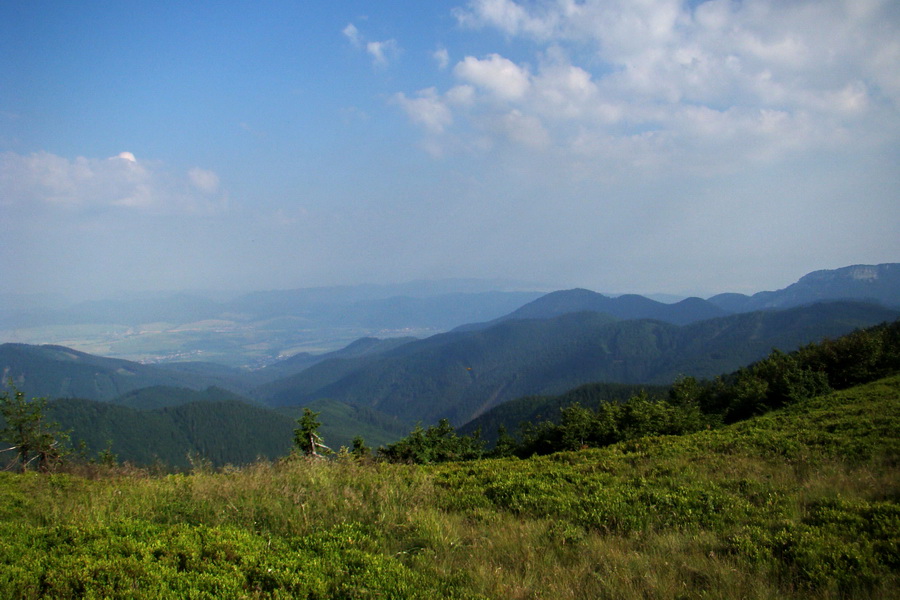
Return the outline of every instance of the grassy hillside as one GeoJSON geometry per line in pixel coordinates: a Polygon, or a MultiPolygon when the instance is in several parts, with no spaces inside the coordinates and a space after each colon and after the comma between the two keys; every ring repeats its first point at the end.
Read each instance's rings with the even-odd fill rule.
{"type": "Polygon", "coordinates": [[[900,377],[895,377],[810,400],[726,428],[680,437],[642,438],[602,449],[558,454],[526,460],[508,459],[422,467],[366,463],[353,460],[264,462],[241,470],[151,478],[141,472],[52,476],[0,474],[0,597],[220,598],[702,598],[896,598],[900,583],[900,477],[900,377]]]}

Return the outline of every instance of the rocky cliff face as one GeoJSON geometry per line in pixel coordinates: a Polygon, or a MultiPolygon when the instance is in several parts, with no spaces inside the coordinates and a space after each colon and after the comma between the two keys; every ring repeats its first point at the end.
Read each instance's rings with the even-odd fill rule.
{"type": "Polygon", "coordinates": [[[900,279],[900,264],[894,263],[888,263],[877,265],[855,265],[833,270],[823,270],[813,272],[801,278],[797,283],[807,283],[845,281],[874,282],[885,279],[900,279]]]}

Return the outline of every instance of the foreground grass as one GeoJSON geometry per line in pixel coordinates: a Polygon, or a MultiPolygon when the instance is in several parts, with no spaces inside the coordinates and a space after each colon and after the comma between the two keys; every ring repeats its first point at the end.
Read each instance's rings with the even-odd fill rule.
{"type": "Polygon", "coordinates": [[[900,484],[897,467],[900,454],[900,376],[818,399],[727,428],[683,437],[642,439],[608,448],[524,460],[508,459],[423,467],[360,463],[354,461],[261,463],[240,470],[159,477],[120,472],[93,479],[72,475],[0,475],[0,598],[228,598],[900,598],[900,484]]]}

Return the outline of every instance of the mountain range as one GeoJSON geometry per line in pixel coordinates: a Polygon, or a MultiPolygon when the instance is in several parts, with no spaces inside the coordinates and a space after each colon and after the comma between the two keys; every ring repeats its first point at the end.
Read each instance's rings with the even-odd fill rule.
{"type": "Polygon", "coordinates": [[[739,294],[720,294],[709,298],[709,302],[729,312],[746,312],[756,310],[779,309],[830,300],[855,300],[873,303],[895,308],[900,307],[900,263],[887,263],[876,265],[856,265],[833,270],[820,270],[805,275],[795,283],[781,290],[760,292],[750,296],[739,294]]]}
{"type": "Polygon", "coordinates": [[[571,312],[599,311],[623,319],[651,318],[680,325],[734,313],[787,308],[824,300],[855,300],[900,307],[900,265],[891,264],[861,265],[811,273],[785,289],[754,294],[720,294],[707,299],[689,298],[668,303],[637,295],[608,296],[587,290],[545,292],[521,282],[454,280],[376,286],[368,285],[269,291],[238,295],[193,293],[133,295],[112,300],[69,303],[58,297],[18,296],[7,292],[0,295],[0,342],[59,345],[93,354],[145,363],[208,362],[256,369],[302,353],[317,356],[343,348],[358,338],[426,337],[457,328],[472,329],[483,328],[509,319],[548,318],[571,312]]]}
{"type": "MultiPolygon", "coordinates": [[[[360,431],[374,443],[387,443],[402,436],[405,427],[446,418],[456,425],[480,423],[487,427],[528,411],[527,404],[506,404],[520,398],[558,395],[586,384],[626,386],[591,392],[598,401],[635,386],[666,385],[679,375],[710,377],[736,369],[768,354],[774,348],[789,351],[801,345],[900,317],[900,265],[889,264],[811,273],[784,290],[747,295],[725,294],[708,299],[690,298],[669,304],[634,295],[611,297],[578,288],[530,297],[504,314],[427,337],[362,338],[329,353],[302,352],[255,370],[207,362],[177,362],[150,364],[97,356],[57,345],[0,344],[0,372],[29,395],[63,399],[58,406],[71,406],[60,421],[109,432],[118,426],[99,426],[104,421],[156,428],[154,436],[182,449],[202,446],[220,462],[237,461],[203,436],[195,438],[174,431],[190,420],[188,431],[198,431],[195,416],[211,411],[209,418],[270,424],[258,443],[243,441],[246,447],[262,455],[289,442],[292,420],[308,405],[326,415],[322,431],[345,446],[360,431]],[[76,416],[79,411],[95,414],[94,421],[76,416]],[[507,417],[496,412],[505,406],[507,417]]],[[[292,310],[295,320],[310,304],[291,309],[291,299],[305,295],[287,291],[236,300],[270,316],[292,310]]],[[[370,316],[372,307],[413,306],[421,299],[432,307],[469,297],[450,294],[438,297],[364,300],[370,316]]],[[[472,292],[475,296],[493,298],[495,311],[516,296],[472,292]]],[[[306,292],[307,301],[326,302],[339,292],[306,292]]],[[[103,434],[79,434],[95,452],[103,434]]],[[[245,431],[239,425],[221,422],[221,431],[245,431]]],[[[445,325],[474,309],[476,302],[445,321],[445,325]]]]}
{"type": "Polygon", "coordinates": [[[461,425],[498,405],[518,397],[539,394],[557,394],[591,381],[664,384],[683,374],[706,378],[735,369],[767,355],[774,347],[787,351],[825,337],[836,337],[856,329],[899,318],[899,311],[865,303],[833,302],[776,311],[761,311],[711,319],[681,326],[650,319],[621,320],[596,312],[569,313],[555,318],[508,320],[482,330],[451,332],[408,343],[383,353],[355,359],[331,359],[257,389],[253,394],[271,406],[299,404],[322,398],[366,405],[388,414],[429,423],[444,418],[461,425]]]}

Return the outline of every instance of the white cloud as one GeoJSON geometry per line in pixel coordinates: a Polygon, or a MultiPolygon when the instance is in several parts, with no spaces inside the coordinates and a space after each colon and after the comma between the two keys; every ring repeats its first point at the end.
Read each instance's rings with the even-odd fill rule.
{"type": "Polygon", "coordinates": [[[417,97],[409,98],[401,93],[395,94],[394,99],[403,109],[412,121],[423,126],[432,134],[438,134],[443,132],[445,128],[452,124],[453,118],[452,113],[446,102],[439,96],[433,87],[417,92],[417,97]]]}
{"type": "Polygon", "coordinates": [[[11,207],[21,206],[34,208],[65,209],[72,211],[97,211],[117,207],[157,214],[208,213],[222,210],[225,198],[218,192],[219,178],[214,172],[195,167],[184,173],[173,172],[159,162],[138,160],[128,151],[108,159],[78,157],[70,159],[45,152],[23,155],[7,152],[0,155],[0,202],[11,207]]]}
{"type": "Polygon", "coordinates": [[[374,40],[370,41],[364,36],[354,24],[349,23],[341,32],[355,48],[364,49],[372,58],[374,66],[385,67],[399,56],[400,50],[399,46],[394,39],[379,41],[374,40]]]}
{"type": "Polygon", "coordinates": [[[191,183],[195,188],[205,194],[213,194],[218,190],[219,184],[219,177],[212,171],[206,170],[196,167],[188,170],[188,176],[191,183]]]}
{"type": "Polygon", "coordinates": [[[438,65],[439,69],[443,70],[447,68],[449,64],[450,59],[449,54],[446,48],[438,48],[432,55],[432,56],[438,65]]]}
{"type": "Polygon", "coordinates": [[[449,90],[445,95],[445,98],[448,104],[467,107],[473,105],[476,94],[475,89],[469,85],[457,85],[449,90]]]}
{"type": "MultiPolygon", "coordinates": [[[[468,56],[456,64],[452,73],[467,88],[466,102],[454,102],[457,92],[432,89],[427,96],[434,112],[441,112],[440,127],[407,111],[411,119],[435,133],[454,137],[508,136],[510,119],[541,125],[543,143],[574,152],[620,145],[625,152],[638,139],[654,139],[655,153],[670,153],[672,160],[705,160],[721,161],[770,160],[787,153],[808,151],[847,140],[873,145],[896,138],[900,130],[900,5],[890,0],[847,2],[840,0],[743,0],[708,0],[700,3],[683,0],[473,0],[455,13],[460,25],[476,29],[487,28],[534,44],[532,67],[509,47],[481,58],[468,56]],[[723,139],[733,145],[723,157],[723,139]]],[[[524,144],[534,146],[535,136],[515,136],[524,144]]]]}
{"type": "Polygon", "coordinates": [[[479,27],[487,25],[493,26],[509,35],[520,35],[525,34],[540,38],[546,38],[552,35],[558,26],[559,16],[558,10],[570,14],[577,11],[577,5],[568,0],[562,0],[554,5],[547,3],[540,15],[533,15],[524,7],[511,0],[474,0],[469,3],[470,10],[458,10],[454,12],[461,25],[472,27],[479,27]]]}
{"type": "Polygon", "coordinates": [[[521,99],[527,92],[530,86],[530,79],[527,69],[519,66],[508,59],[496,54],[491,54],[485,59],[478,59],[469,55],[454,68],[454,74],[461,79],[487,90],[501,100],[510,101],[521,99]]]}
{"type": "Polygon", "coordinates": [[[366,43],[366,50],[373,58],[374,65],[385,66],[396,57],[399,51],[396,41],[392,39],[384,41],[374,41],[366,43]]]}
{"type": "Polygon", "coordinates": [[[343,35],[356,47],[360,47],[361,43],[359,31],[356,26],[350,23],[342,31],[343,35]]]}
{"type": "Polygon", "coordinates": [[[523,114],[520,110],[513,110],[498,119],[502,131],[506,137],[527,147],[536,148],[546,147],[550,140],[549,134],[537,117],[523,114]]]}

